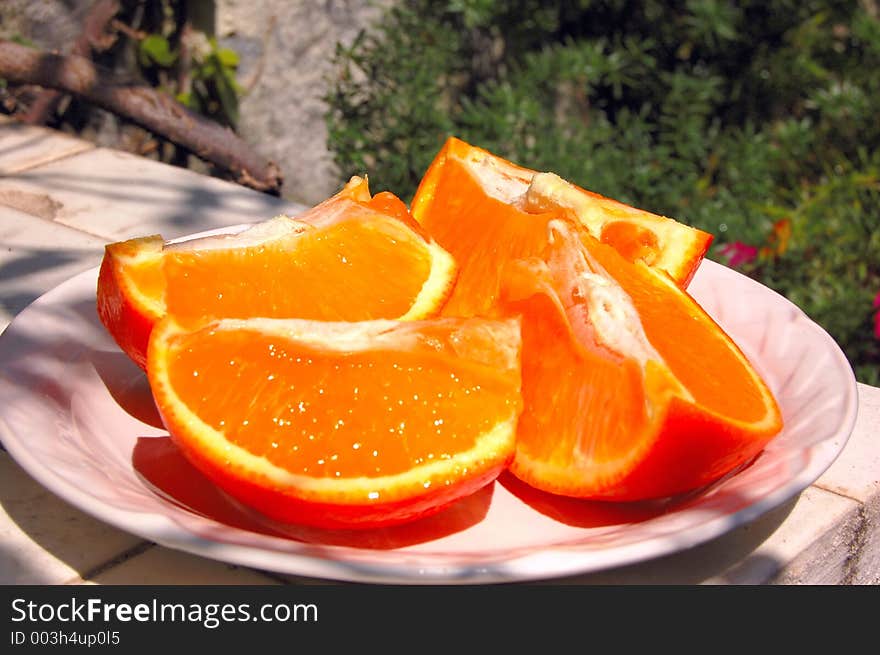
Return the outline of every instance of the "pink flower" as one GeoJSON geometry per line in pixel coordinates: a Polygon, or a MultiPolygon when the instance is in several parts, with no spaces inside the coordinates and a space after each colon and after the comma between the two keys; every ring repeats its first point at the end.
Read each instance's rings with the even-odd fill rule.
{"type": "Polygon", "coordinates": [[[758,248],[738,241],[725,244],[719,248],[719,252],[728,259],[728,264],[733,267],[737,267],[754,261],[758,255],[758,248]]]}
{"type": "Polygon", "coordinates": [[[878,292],[873,301],[873,307],[878,310],[874,316],[874,336],[880,341],[880,292],[878,292]]]}

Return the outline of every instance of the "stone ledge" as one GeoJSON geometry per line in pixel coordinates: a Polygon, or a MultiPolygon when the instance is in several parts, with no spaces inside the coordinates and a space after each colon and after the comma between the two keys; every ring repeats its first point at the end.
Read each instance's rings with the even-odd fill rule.
{"type": "Polygon", "coordinates": [[[86,141],[55,130],[22,124],[5,116],[0,116],[0,169],[0,176],[7,176],[41,166],[92,149],[94,145],[86,141]]]}

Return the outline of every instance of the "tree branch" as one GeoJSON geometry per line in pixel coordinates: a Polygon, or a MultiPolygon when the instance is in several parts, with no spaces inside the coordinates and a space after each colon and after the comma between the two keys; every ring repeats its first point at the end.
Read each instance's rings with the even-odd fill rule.
{"type": "MultiPolygon", "coordinates": [[[[106,32],[106,27],[119,10],[119,3],[115,0],[97,0],[90,8],[83,22],[82,32],[71,48],[71,54],[89,57],[93,51],[103,51],[110,47],[115,40],[115,36],[106,32]]],[[[34,125],[42,125],[56,110],[63,94],[53,89],[44,89],[37,97],[28,111],[22,118],[23,122],[34,125]]]]}
{"type": "Polygon", "coordinates": [[[197,156],[232,173],[238,182],[261,191],[279,194],[283,181],[280,170],[275,163],[261,158],[231,130],[202,117],[171,98],[147,86],[115,80],[109,71],[100,68],[88,59],[77,55],[64,56],[33,49],[0,39],[0,77],[13,84],[33,84],[78,96],[88,102],[127,119],[187,149],[197,156]]]}

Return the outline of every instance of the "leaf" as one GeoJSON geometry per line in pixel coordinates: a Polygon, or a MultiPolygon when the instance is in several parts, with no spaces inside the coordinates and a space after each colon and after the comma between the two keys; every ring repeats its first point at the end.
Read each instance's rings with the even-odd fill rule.
{"type": "Polygon", "coordinates": [[[236,125],[239,117],[238,106],[238,99],[234,88],[226,77],[221,75],[216,78],[215,81],[217,92],[217,97],[221,106],[223,115],[227,122],[232,126],[236,125]]]}
{"type": "Polygon", "coordinates": [[[219,48],[216,53],[217,58],[223,67],[234,69],[238,67],[240,59],[238,53],[228,48],[219,48]]]}
{"type": "Polygon", "coordinates": [[[188,107],[193,108],[193,94],[190,92],[181,92],[176,95],[176,100],[182,104],[188,107]]]}
{"type": "Polygon", "coordinates": [[[171,50],[168,40],[163,36],[156,34],[151,34],[141,41],[139,47],[139,54],[144,65],[154,64],[164,68],[168,68],[174,64],[178,55],[171,50]]]}
{"type": "Polygon", "coordinates": [[[9,38],[14,43],[25,46],[34,48],[39,46],[35,43],[26,37],[19,34],[16,34],[9,38]]]}

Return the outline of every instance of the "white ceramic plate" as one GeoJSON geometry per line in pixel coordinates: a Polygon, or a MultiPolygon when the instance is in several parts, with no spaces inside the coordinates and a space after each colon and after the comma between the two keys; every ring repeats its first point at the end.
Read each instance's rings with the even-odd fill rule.
{"type": "Polygon", "coordinates": [[[842,449],[854,425],[857,406],[856,383],[850,366],[833,339],[787,300],[746,277],[708,260],[703,263],[690,291],[750,357],[780,401],[786,428],[750,466],[701,492],[673,502],[615,506],[555,498],[532,490],[508,476],[441,513],[407,526],[368,532],[330,532],[269,524],[227,499],[190,467],[170,444],[153,405],[145,376],[122,354],[98,321],[95,311],[96,269],[80,274],[41,297],[19,315],[0,337],[0,437],[9,453],[41,484],[84,511],[122,529],[167,546],[227,562],[284,573],[352,581],[391,583],[477,583],[529,580],[596,571],[661,556],[705,542],[753,519],[800,493],[825,471],[842,449]]]}

